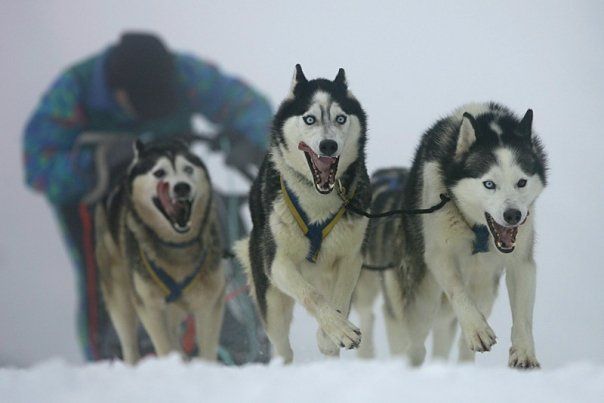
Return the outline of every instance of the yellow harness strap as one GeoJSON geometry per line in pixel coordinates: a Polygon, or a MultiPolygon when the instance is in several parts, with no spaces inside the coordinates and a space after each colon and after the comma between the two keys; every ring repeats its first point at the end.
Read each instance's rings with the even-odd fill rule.
{"type": "Polygon", "coordinates": [[[337,212],[332,217],[321,224],[309,224],[307,215],[300,205],[297,196],[289,190],[281,176],[280,181],[282,194],[287,207],[303,233],[310,240],[310,248],[307,256],[307,260],[314,263],[317,259],[321,246],[322,242],[330,233],[346,211],[346,207],[344,203],[337,212]]]}

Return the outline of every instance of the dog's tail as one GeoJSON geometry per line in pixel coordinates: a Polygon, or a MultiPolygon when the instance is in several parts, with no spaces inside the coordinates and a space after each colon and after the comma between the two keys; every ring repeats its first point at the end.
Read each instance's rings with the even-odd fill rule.
{"type": "Polygon", "coordinates": [[[253,277],[250,257],[249,254],[249,242],[251,238],[247,237],[236,242],[233,247],[233,250],[237,259],[243,267],[246,274],[247,279],[250,292],[253,298],[256,299],[255,290],[255,286],[253,281],[253,277]]]}

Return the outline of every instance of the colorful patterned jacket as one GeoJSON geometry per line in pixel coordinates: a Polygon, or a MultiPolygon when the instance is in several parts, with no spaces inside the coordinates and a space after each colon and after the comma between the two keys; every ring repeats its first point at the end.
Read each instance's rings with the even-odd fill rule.
{"type": "Polygon", "coordinates": [[[217,125],[244,135],[254,144],[262,149],[266,148],[267,136],[273,111],[267,100],[241,81],[223,74],[213,65],[186,54],[175,54],[178,87],[179,109],[166,118],[143,122],[134,121],[119,107],[105,81],[104,67],[108,49],[101,53],[87,59],[66,70],[52,85],[45,94],[26,126],[24,138],[24,158],[26,181],[29,186],[46,194],[51,203],[60,205],[76,203],[95,186],[95,177],[92,147],[74,148],[78,136],[85,131],[114,132],[129,132],[135,135],[150,132],[159,135],[191,131],[191,115],[198,113],[217,125]]]}

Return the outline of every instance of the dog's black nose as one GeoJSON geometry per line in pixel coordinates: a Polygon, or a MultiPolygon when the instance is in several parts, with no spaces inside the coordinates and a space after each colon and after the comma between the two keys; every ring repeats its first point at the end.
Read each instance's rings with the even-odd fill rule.
{"type": "Polygon", "coordinates": [[[511,225],[515,225],[519,223],[522,217],[522,213],[519,210],[515,209],[507,209],[504,213],[503,215],[506,222],[511,225]]]}
{"type": "Polygon", "coordinates": [[[175,193],[177,197],[182,198],[189,196],[189,195],[191,191],[191,187],[189,184],[182,182],[178,182],[174,187],[174,193],[175,193]]]}
{"type": "Polygon", "coordinates": [[[328,140],[322,140],[319,145],[320,151],[323,155],[327,156],[331,156],[336,153],[337,149],[338,149],[338,145],[336,141],[327,139],[328,140]]]}

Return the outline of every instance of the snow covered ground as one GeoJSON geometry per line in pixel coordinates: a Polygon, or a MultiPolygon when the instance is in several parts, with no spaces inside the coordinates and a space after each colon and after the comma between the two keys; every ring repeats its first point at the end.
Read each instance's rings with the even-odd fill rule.
{"type": "MultiPolygon", "coordinates": [[[[475,0],[408,2],[394,0],[379,2],[306,0],[302,3],[277,0],[200,2],[196,0],[173,2],[144,0],[83,2],[75,0],[55,0],[48,2],[0,2],[0,53],[0,81],[4,85],[0,99],[0,181],[3,185],[0,224],[0,402],[136,402],[173,401],[177,402],[416,401],[459,401],[604,402],[604,280],[602,154],[604,139],[602,133],[604,42],[604,2],[597,0],[551,0],[488,2],[475,0]],[[148,360],[134,370],[117,363],[83,365],[75,329],[76,279],[46,200],[23,186],[21,132],[40,95],[62,68],[114,41],[122,30],[135,28],[157,31],[172,46],[216,61],[222,68],[255,84],[276,106],[286,94],[294,64],[300,62],[309,76],[333,77],[340,66],[346,68],[351,88],[369,113],[368,163],[370,170],[392,165],[408,165],[422,131],[440,116],[469,101],[497,100],[521,113],[530,106],[535,112],[535,126],[550,156],[550,183],[538,203],[538,280],[534,331],[538,356],[544,370],[524,374],[506,368],[511,320],[504,283],[490,320],[499,340],[492,352],[478,356],[476,367],[459,367],[431,364],[419,370],[410,370],[403,363],[387,359],[383,321],[378,317],[376,338],[379,361],[362,362],[346,351],[341,362],[325,361],[315,348],[316,323],[298,308],[291,332],[297,363],[285,368],[278,365],[225,368],[199,363],[182,364],[178,359],[148,360]]],[[[230,188],[237,187],[236,179],[213,172],[214,181],[230,188]]]]}
{"type": "Polygon", "coordinates": [[[226,368],[201,362],[183,363],[176,355],[163,359],[148,359],[134,369],[119,362],[111,363],[107,362],[84,366],[74,366],[59,360],[49,361],[26,370],[14,369],[0,369],[0,400],[13,403],[26,402],[66,403],[125,402],[263,402],[330,402],[381,402],[533,402],[602,402],[604,398],[604,367],[586,363],[579,363],[553,370],[523,372],[502,368],[458,367],[432,364],[419,370],[410,369],[400,361],[326,361],[285,367],[275,362],[267,366],[251,365],[241,368],[226,368]]]}

